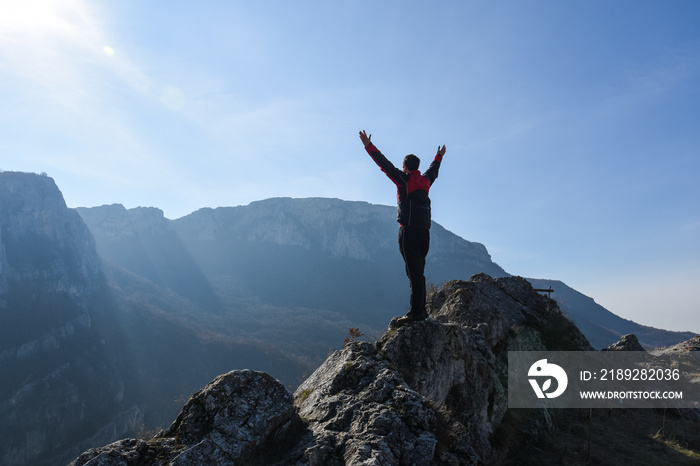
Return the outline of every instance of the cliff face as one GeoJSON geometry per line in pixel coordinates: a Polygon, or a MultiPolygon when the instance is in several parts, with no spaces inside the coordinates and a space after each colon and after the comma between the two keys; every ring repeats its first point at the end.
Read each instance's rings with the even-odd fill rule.
{"type": "Polygon", "coordinates": [[[100,263],[91,234],[77,213],[67,208],[61,194],[52,179],[44,176],[20,173],[2,172],[0,176],[0,375],[0,463],[4,465],[51,464],[67,459],[76,449],[128,433],[132,425],[140,421],[140,410],[128,402],[129,397],[123,366],[104,337],[111,332],[113,316],[104,296],[106,292],[100,263]]]}
{"type": "Polygon", "coordinates": [[[60,192],[51,178],[32,174],[5,172],[0,174],[0,273],[0,291],[7,291],[8,281],[30,280],[52,285],[52,291],[64,292],[73,297],[92,292],[98,284],[96,280],[100,271],[100,262],[95,249],[93,237],[77,213],[67,208],[60,192]]]}
{"type": "Polygon", "coordinates": [[[501,432],[506,412],[506,366],[508,349],[593,350],[583,335],[561,313],[554,302],[534,292],[528,281],[518,277],[496,279],[481,274],[468,281],[452,281],[430,297],[430,319],[387,331],[377,342],[353,341],[329,355],[325,362],[292,395],[264,372],[236,371],[220,376],[190,399],[175,422],[150,441],[128,439],[84,453],[70,465],[160,464],[164,465],[230,464],[328,465],[361,464],[402,465],[471,464],[503,461],[516,443],[509,434],[501,432]]]}
{"type": "MultiPolygon", "coordinates": [[[[77,209],[94,235],[99,254],[108,261],[192,302],[199,310],[236,316],[236,324],[225,330],[231,335],[260,337],[275,344],[290,340],[287,335],[299,331],[308,332],[310,326],[320,328],[312,336],[319,346],[302,357],[316,361],[325,354],[327,347],[344,335],[346,318],[356,326],[371,328],[406,310],[407,284],[396,242],[397,226],[393,207],[323,198],[294,199],[274,198],[237,207],[205,208],[177,220],[167,220],[157,208],[126,209],[120,205],[77,209]],[[284,322],[283,328],[277,328],[278,316],[313,314],[298,325],[284,322]],[[273,306],[276,318],[261,325],[249,317],[266,314],[259,307],[273,306]]],[[[692,333],[673,332],[647,327],[621,318],[559,281],[529,279],[536,288],[554,287],[553,297],[567,316],[573,320],[596,348],[606,347],[625,334],[634,333],[645,347],[667,346],[692,337],[692,333]]],[[[480,273],[501,277],[509,275],[492,260],[484,245],[462,239],[434,222],[431,232],[431,249],[427,258],[426,275],[430,282],[439,283],[480,273]]],[[[284,348],[297,353],[300,348],[284,348]]],[[[222,328],[218,322],[213,330],[222,328]]]]}
{"type": "MultiPolygon", "coordinates": [[[[408,285],[397,243],[396,208],[324,198],[300,199],[281,198],[255,202],[247,206],[203,209],[176,220],[165,219],[161,210],[150,208],[127,209],[119,205],[77,209],[93,234],[108,275],[122,290],[129,290],[128,298],[151,306],[162,306],[161,302],[145,293],[137,297],[123,271],[149,282],[186,304],[179,309],[167,308],[166,316],[177,316],[189,324],[217,335],[218,339],[254,339],[301,362],[304,367],[286,362],[284,370],[271,372],[289,387],[299,385],[301,375],[318,366],[332,346],[343,340],[349,326],[360,327],[368,333],[389,321],[393,315],[403,314],[408,303],[408,285]]],[[[483,245],[466,241],[434,224],[432,231],[432,240],[427,271],[430,280],[436,282],[462,277],[467,278],[476,271],[489,270],[496,274],[505,273],[491,259],[483,245]]],[[[229,357],[230,367],[273,371],[270,365],[254,364],[229,357]]],[[[254,359],[268,359],[269,350],[254,359]]],[[[220,370],[207,376],[209,381],[220,370]]]]}
{"type": "MultiPolygon", "coordinates": [[[[203,209],[173,222],[178,230],[196,230],[199,239],[232,238],[245,243],[265,242],[280,245],[294,246],[322,252],[330,257],[372,261],[384,255],[387,250],[394,254],[396,247],[396,233],[395,208],[363,202],[353,202],[327,198],[308,198],[304,199],[274,198],[252,203],[246,206],[211,209],[203,209]]],[[[474,263],[479,263],[479,269],[494,275],[507,275],[500,267],[493,263],[485,247],[481,244],[464,240],[448,232],[438,224],[434,223],[432,253],[438,256],[457,256],[465,268],[474,263]]]]}
{"type": "MultiPolygon", "coordinates": [[[[247,299],[253,298],[276,306],[317,308],[333,311],[364,309],[367,316],[388,311],[395,314],[405,298],[406,280],[400,272],[403,268],[397,249],[397,227],[394,207],[321,198],[298,199],[274,198],[237,207],[205,208],[177,220],[166,220],[158,209],[124,209],[121,205],[77,209],[96,238],[98,250],[105,259],[178,293],[199,300],[212,293],[232,298],[224,306],[231,305],[236,298],[247,299]],[[369,295],[375,297],[375,304],[361,298],[369,295]]],[[[495,276],[507,275],[491,258],[483,245],[463,240],[434,223],[427,274],[432,281],[438,282],[482,272],[495,276]]],[[[216,304],[209,299],[205,307],[212,307],[216,304]]]]}

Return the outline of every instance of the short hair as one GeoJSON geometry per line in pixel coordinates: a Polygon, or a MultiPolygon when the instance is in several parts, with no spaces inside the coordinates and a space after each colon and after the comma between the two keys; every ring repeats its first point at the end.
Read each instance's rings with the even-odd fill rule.
{"type": "Polygon", "coordinates": [[[404,157],[403,163],[406,168],[411,171],[418,170],[418,169],[420,165],[420,160],[416,155],[412,154],[409,154],[404,157]]]}

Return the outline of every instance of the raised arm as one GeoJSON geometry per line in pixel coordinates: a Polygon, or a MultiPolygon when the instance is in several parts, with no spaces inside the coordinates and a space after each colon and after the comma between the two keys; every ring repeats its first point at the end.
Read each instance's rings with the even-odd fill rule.
{"type": "Polygon", "coordinates": [[[441,148],[439,145],[436,154],[433,161],[428,169],[424,174],[427,178],[428,177],[431,183],[432,184],[438,176],[440,165],[444,156],[446,152],[446,147],[444,144],[441,148]]]}
{"type": "Polygon", "coordinates": [[[395,167],[376,147],[371,140],[371,133],[369,137],[363,129],[359,134],[361,140],[364,145],[367,152],[384,173],[396,184],[404,182],[404,175],[403,171],[395,167]]]}

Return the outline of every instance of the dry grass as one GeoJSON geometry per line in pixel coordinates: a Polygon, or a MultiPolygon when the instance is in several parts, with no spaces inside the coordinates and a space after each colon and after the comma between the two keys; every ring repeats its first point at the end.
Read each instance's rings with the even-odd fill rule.
{"type": "MultiPolygon", "coordinates": [[[[535,464],[598,465],[640,464],[669,465],[700,465],[700,422],[682,417],[676,412],[652,409],[602,409],[584,410],[562,409],[550,412],[552,430],[543,429],[537,437],[516,434],[509,436],[510,451],[506,464],[530,465],[535,464]]],[[[515,424],[522,423],[522,414],[520,419],[512,418],[515,424]]],[[[512,432],[519,430],[512,425],[512,432]]]]}

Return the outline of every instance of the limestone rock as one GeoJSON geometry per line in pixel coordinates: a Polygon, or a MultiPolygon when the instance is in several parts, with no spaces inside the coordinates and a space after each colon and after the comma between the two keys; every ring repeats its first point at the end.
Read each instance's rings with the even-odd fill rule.
{"type": "Polygon", "coordinates": [[[700,335],[697,335],[690,339],[668,347],[663,349],[662,351],[667,353],[672,352],[700,351],[700,335]]]}
{"type": "Polygon", "coordinates": [[[291,394],[276,380],[266,373],[244,370],[231,372],[220,376],[190,398],[173,424],[150,441],[131,439],[122,440],[101,448],[89,450],[72,462],[71,466],[109,466],[140,464],[176,465],[181,466],[211,464],[236,464],[250,458],[265,441],[282,426],[293,418],[294,410],[291,394]]]}
{"type": "Polygon", "coordinates": [[[267,374],[239,370],[218,378],[190,399],[176,421],[150,441],[126,440],[82,454],[71,466],[96,466],[136,464],[180,465],[209,464],[274,464],[278,466],[353,465],[446,465],[499,464],[510,451],[509,440],[494,442],[506,415],[507,351],[511,348],[592,350],[584,336],[561,313],[554,302],[536,293],[527,281],[518,277],[499,279],[480,274],[469,281],[452,281],[430,297],[430,318],[387,331],[376,343],[353,341],[329,355],[323,364],[295,390],[294,398],[267,374]]]}
{"type": "Polygon", "coordinates": [[[590,350],[594,349],[578,328],[564,316],[555,301],[535,292],[531,284],[522,277],[513,277],[493,278],[485,274],[476,274],[468,281],[457,280],[449,282],[429,298],[427,305],[431,315],[444,318],[448,320],[479,331],[492,348],[509,340],[512,349],[529,350],[590,350]],[[513,344],[524,339],[528,332],[536,332],[535,339],[540,342],[539,347],[514,348],[513,344]]]}
{"type": "Polygon", "coordinates": [[[304,439],[282,464],[334,465],[353,464],[412,465],[431,465],[437,443],[436,434],[439,415],[429,401],[407,385],[374,346],[365,342],[356,342],[332,354],[318,370],[297,389],[295,396],[300,416],[308,425],[311,435],[304,439]]]}
{"type": "Polygon", "coordinates": [[[137,236],[162,234],[168,231],[169,224],[161,209],[150,207],[139,207],[128,210],[120,204],[114,204],[91,208],[77,208],[76,210],[90,228],[91,232],[98,238],[105,238],[113,241],[120,239],[137,236]]]}
{"type": "Polygon", "coordinates": [[[612,344],[605,348],[601,349],[601,351],[646,351],[639,342],[637,338],[634,334],[631,334],[622,336],[618,342],[612,344]]]}
{"type": "Polygon", "coordinates": [[[506,371],[507,349],[512,342],[528,340],[535,347],[545,349],[551,344],[578,350],[592,350],[586,339],[561,313],[554,302],[536,293],[528,282],[519,277],[494,279],[486,275],[477,275],[469,281],[452,281],[432,296],[429,306],[432,318],[386,332],[376,344],[354,343],[330,355],[322,366],[297,389],[295,396],[300,415],[312,433],[282,464],[372,464],[393,465],[426,464],[471,464],[499,462],[505,452],[493,447],[492,440],[506,413],[506,371]]]}

